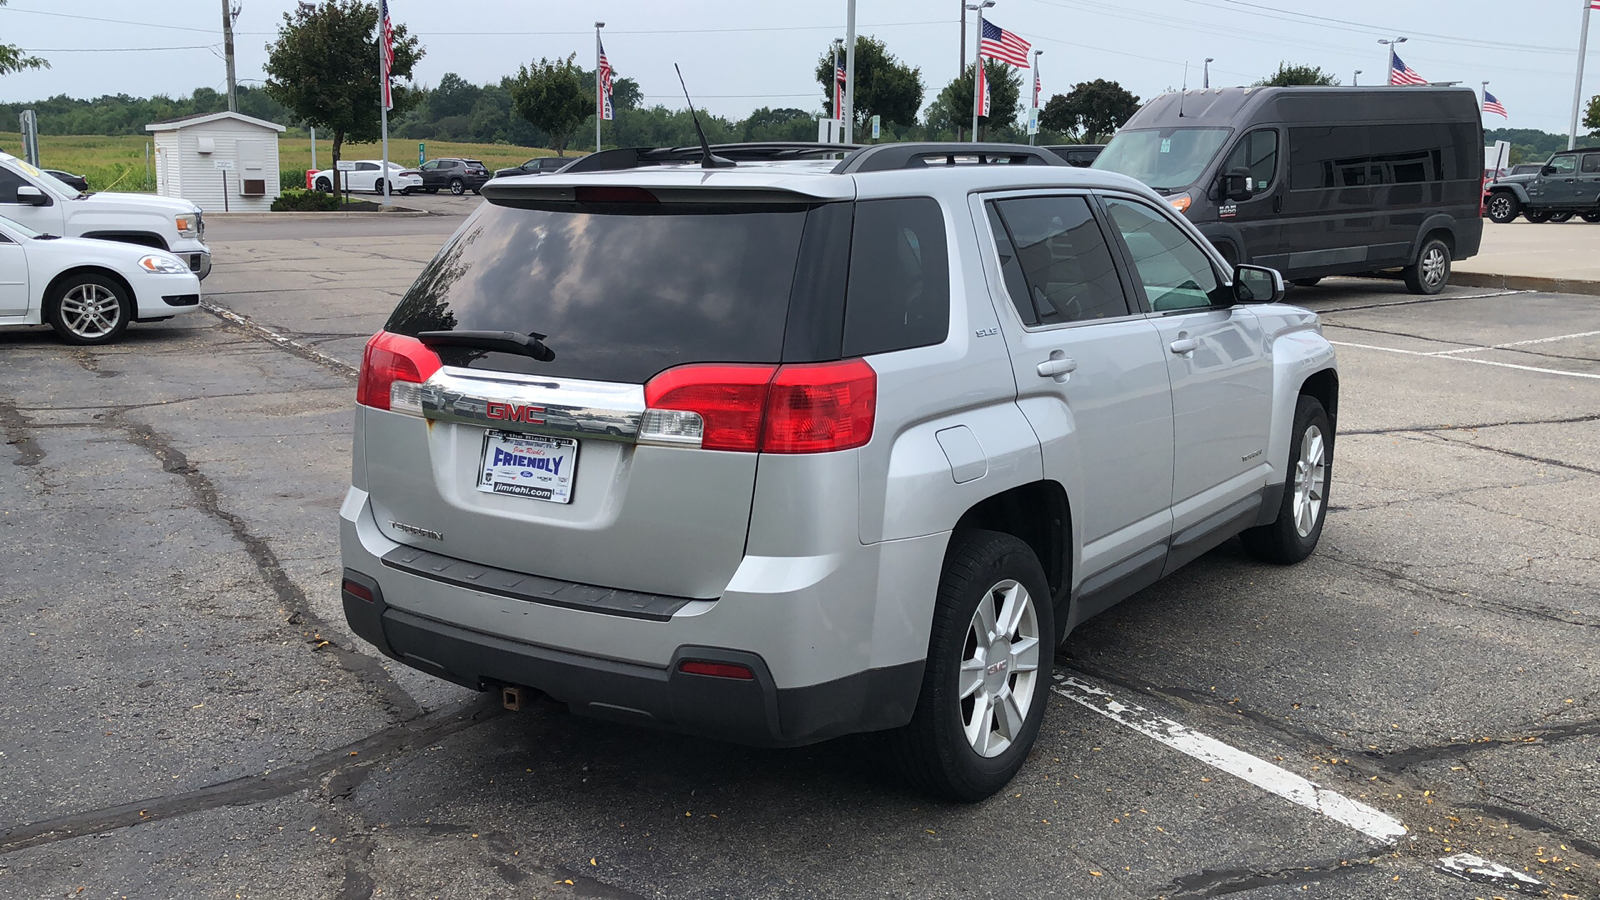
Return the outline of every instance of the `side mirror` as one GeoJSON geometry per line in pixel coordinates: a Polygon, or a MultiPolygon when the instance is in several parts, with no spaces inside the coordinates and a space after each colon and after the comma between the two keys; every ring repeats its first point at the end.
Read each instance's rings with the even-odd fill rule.
{"type": "Polygon", "coordinates": [[[1556,174],[1556,168],[1552,165],[1544,165],[1540,171],[1541,175],[1552,175],[1556,174]]]}
{"type": "Polygon", "coordinates": [[[21,185],[16,190],[16,202],[38,207],[48,205],[50,199],[40,189],[31,185],[21,185]]]}
{"type": "Polygon", "coordinates": [[[1249,170],[1244,168],[1235,168],[1226,173],[1223,178],[1223,192],[1226,199],[1234,201],[1249,200],[1253,194],[1249,170]]]}
{"type": "Polygon", "coordinates": [[[1233,294],[1236,303],[1275,303],[1283,300],[1286,293],[1285,284],[1281,274],[1277,270],[1265,267],[1249,265],[1241,265],[1236,267],[1233,280],[1233,294]]]}

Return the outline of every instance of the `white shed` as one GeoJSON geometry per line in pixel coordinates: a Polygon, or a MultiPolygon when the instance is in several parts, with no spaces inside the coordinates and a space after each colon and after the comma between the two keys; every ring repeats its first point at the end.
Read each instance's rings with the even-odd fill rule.
{"type": "Polygon", "coordinates": [[[155,161],[158,195],[188,199],[206,212],[237,211],[267,211],[279,192],[278,136],[286,127],[233,112],[195,115],[147,125],[145,130],[154,133],[155,161]]]}

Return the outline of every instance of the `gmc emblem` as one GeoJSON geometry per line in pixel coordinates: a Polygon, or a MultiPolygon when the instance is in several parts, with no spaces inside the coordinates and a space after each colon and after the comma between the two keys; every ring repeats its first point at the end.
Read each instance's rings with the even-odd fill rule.
{"type": "Polygon", "coordinates": [[[545,423],[544,413],[546,408],[542,406],[506,403],[489,400],[486,404],[486,415],[488,419],[510,421],[536,425],[545,423]]]}

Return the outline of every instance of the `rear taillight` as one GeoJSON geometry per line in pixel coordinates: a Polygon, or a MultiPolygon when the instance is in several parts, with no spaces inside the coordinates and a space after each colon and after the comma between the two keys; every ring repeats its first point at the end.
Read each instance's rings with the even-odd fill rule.
{"type": "Polygon", "coordinates": [[[750,667],[740,664],[718,662],[698,660],[683,660],[679,666],[679,671],[690,674],[746,681],[754,680],[755,676],[753,671],[750,667]]]}
{"type": "Polygon", "coordinates": [[[415,338],[381,330],[369,340],[364,351],[357,389],[357,403],[371,408],[421,414],[420,397],[414,386],[422,384],[442,366],[441,358],[415,338]]]}
{"type": "Polygon", "coordinates": [[[664,371],[646,384],[646,410],[639,439],[647,443],[683,444],[704,449],[791,454],[826,452],[860,447],[870,440],[875,418],[876,374],[863,359],[836,362],[779,366],[743,365],[690,365],[664,371]]]}

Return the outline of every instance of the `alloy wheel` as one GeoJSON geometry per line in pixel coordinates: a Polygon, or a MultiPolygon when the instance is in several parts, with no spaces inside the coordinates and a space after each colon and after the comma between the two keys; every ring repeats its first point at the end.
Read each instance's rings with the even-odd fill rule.
{"type": "Polygon", "coordinates": [[[84,283],[73,287],[64,294],[60,302],[60,318],[65,327],[74,335],[87,341],[94,341],[105,337],[115,330],[122,315],[120,303],[113,292],[100,284],[84,283]]]}
{"type": "Polygon", "coordinates": [[[1498,194],[1490,200],[1489,208],[1490,218],[1497,222],[1509,221],[1512,212],[1510,199],[1503,194],[1498,194]]]}
{"type": "Polygon", "coordinates": [[[1294,488],[1293,513],[1296,530],[1301,538],[1309,537],[1315,526],[1325,498],[1327,483],[1327,460],[1325,440],[1321,428],[1313,424],[1303,432],[1299,459],[1296,465],[1294,488]]]}
{"type": "Polygon", "coordinates": [[[1021,735],[1032,706],[1040,660],[1041,642],[1035,600],[1023,585],[1009,578],[992,586],[980,600],[969,625],[958,677],[958,693],[965,736],[975,752],[986,758],[998,757],[1021,735]]]}
{"type": "Polygon", "coordinates": [[[1446,276],[1448,259],[1443,248],[1437,245],[1428,248],[1424,253],[1421,266],[1422,280],[1428,287],[1432,288],[1441,284],[1446,276]]]}

